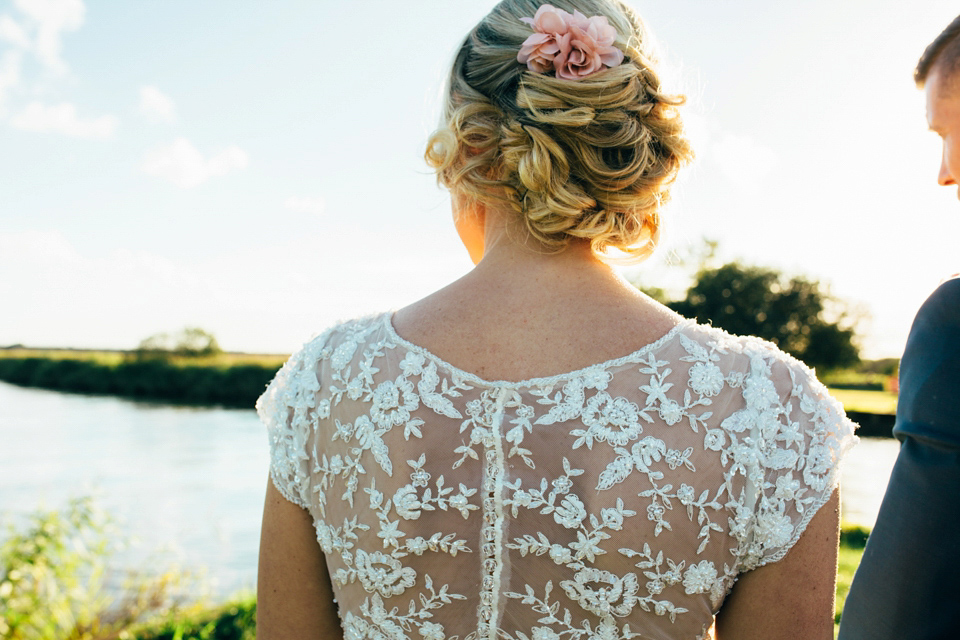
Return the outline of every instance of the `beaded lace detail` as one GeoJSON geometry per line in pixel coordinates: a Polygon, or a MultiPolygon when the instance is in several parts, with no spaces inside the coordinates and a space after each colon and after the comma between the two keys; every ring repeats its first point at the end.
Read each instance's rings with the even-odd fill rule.
{"type": "Polygon", "coordinates": [[[313,515],[318,543],[325,554],[347,639],[564,640],[703,637],[734,581],[743,572],[783,557],[836,486],[840,458],[855,441],[853,426],[809,369],[770,344],[687,322],[633,354],[566,374],[517,382],[487,381],[458,369],[398,336],[387,314],[340,324],[307,344],[286,363],[256,405],[270,435],[272,479],[280,492],[313,515]]]}

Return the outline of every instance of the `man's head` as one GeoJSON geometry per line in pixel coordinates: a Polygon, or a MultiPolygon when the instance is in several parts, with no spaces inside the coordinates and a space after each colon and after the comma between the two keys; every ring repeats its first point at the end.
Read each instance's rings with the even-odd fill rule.
{"type": "Polygon", "coordinates": [[[918,63],[914,73],[917,86],[926,90],[927,118],[929,127],[942,138],[942,159],[938,179],[939,184],[947,186],[960,184],[960,16],[957,16],[925,50],[918,63]]]}

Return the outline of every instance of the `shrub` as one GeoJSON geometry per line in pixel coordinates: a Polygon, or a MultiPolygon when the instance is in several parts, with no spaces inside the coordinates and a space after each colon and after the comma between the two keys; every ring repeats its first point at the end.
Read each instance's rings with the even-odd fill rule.
{"type": "Polygon", "coordinates": [[[20,530],[9,524],[7,537],[0,546],[0,638],[7,640],[105,640],[123,637],[123,630],[159,615],[168,616],[191,608],[186,603],[184,575],[172,570],[155,577],[131,573],[123,582],[119,595],[111,596],[108,583],[112,577],[108,570],[107,561],[115,545],[110,539],[109,519],[87,498],[73,499],[63,511],[38,511],[28,516],[25,526],[20,530]]]}
{"type": "Polygon", "coordinates": [[[131,632],[130,638],[138,640],[255,640],[256,628],[256,605],[253,597],[242,601],[226,605],[216,610],[205,612],[189,619],[180,618],[172,619],[131,632]]]}
{"type": "Polygon", "coordinates": [[[840,538],[840,546],[851,549],[860,550],[864,549],[870,534],[870,530],[861,526],[844,526],[841,531],[840,538]]]}

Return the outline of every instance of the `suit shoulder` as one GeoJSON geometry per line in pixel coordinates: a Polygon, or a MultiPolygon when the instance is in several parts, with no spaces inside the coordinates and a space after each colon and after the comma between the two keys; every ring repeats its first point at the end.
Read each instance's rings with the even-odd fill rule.
{"type": "Polygon", "coordinates": [[[941,284],[927,299],[918,311],[913,323],[904,357],[916,351],[924,352],[946,350],[955,352],[960,350],[960,277],[955,277],[941,284]]]}
{"type": "Polygon", "coordinates": [[[953,277],[943,283],[929,296],[921,307],[917,315],[917,319],[923,319],[953,326],[960,326],[960,277],[953,277]]]}

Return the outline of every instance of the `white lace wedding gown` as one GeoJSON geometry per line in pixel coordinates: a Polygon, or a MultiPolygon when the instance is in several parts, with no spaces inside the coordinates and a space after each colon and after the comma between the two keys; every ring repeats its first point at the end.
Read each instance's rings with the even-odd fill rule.
{"type": "Polygon", "coordinates": [[[854,442],[853,425],[808,368],[768,343],[687,322],[633,354],[571,373],[519,382],[490,382],[458,369],[396,335],[386,314],[337,325],[293,355],[258,402],[258,412],[270,431],[272,481],[288,499],[310,511],[326,559],[346,638],[573,640],[627,638],[690,639],[703,637],[738,574],[784,557],[837,484],[839,459],[854,442]]]}

